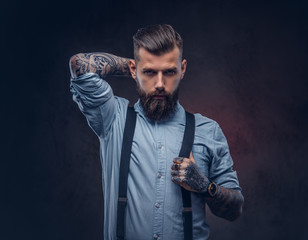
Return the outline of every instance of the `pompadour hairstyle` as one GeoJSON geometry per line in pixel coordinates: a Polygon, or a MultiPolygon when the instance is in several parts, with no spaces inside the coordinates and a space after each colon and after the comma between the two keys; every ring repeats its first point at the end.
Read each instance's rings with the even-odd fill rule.
{"type": "Polygon", "coordinates": [[[136,61],[139,61],[139,49],[142,47],[151,53],[158,56],[169,52],[173,50],[176,45],[180,51],[180,58],[182,58],[183,48],[183,41],[179,33],[176,32],[171,25],[165,24],[159,24],[157,25],[152,25],[139,29],[138,29],[137,33],[133,36],[134,50],[134,57],[136,61]]]}

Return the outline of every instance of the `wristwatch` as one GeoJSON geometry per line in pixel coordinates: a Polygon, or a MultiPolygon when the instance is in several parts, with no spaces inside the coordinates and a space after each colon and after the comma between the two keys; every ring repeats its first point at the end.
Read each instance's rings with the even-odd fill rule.
{"type": "Polygon", "coordinates": [[[209,185],[207,191],[208,189],[208,194],[212,197],[214,197],[216,195],[217,191],[217,184],[213,182],[212,181],[209,185]]]}

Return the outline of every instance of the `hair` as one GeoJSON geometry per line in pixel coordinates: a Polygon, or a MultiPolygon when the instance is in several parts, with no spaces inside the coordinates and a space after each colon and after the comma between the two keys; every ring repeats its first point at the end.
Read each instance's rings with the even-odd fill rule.
{"type": "Polygon", "coordinates": [[[164,91],[166,90],[157,90],[153,92],[148,94],[140,87],[140,84],[137,80],[137,90],[139,95],[140,103],[144,111],[147,118],[154,121],[159,121],[167,119],[169,117],[175,112],[177,104],[179,93],[179,87],[176,88],[173,93],[168,93],[164,91]],[[160,94],[162,94],[166,97],[162,100],[159,100],[154,98],[154,96],[160,94]]]}
{"type": "Polygon", "coordinates": [[[176,45],[180,51],[180,58],[182,58],[183,48],[183,41],[179,33],[176,32],[171,25],[165,24],[158,24],[156,25],[152,25],[142,28],[138,29],[137,33],[133,36],[134,50],[134,57],[136,61],[139,61],[139,50],[141,47],[145,49],[149,52],[155,55],[161,55],[169,52],[173,50],[176,45]]]}

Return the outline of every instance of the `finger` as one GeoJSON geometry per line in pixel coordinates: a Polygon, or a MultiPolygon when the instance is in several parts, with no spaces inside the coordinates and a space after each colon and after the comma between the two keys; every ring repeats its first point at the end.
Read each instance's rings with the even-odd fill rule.
{"type": "Polygon", "coordinates": [[[172,176],[177,177],[185,176],[185,174],[184,170],[172,170],[171,173],[172,176]]]}
{"type": "Polygon", "coordinates": [[[180,170],[182,166],[181,164],[173,164],[171,167],[172,170],[180,170]]]}
{"type": "Polygon", "coordinates": [[[191,150],[189,158],[192,162],[196,163],[195,159],[194,159],[192,151],[191,150]]]}
{"type": "Polygon", "coordinates": [[[179,170],[172,170],[171,173],[172,176],[178,176],[180,172],[179,170]]]}
{"type": "Polygon", "coordinates": [[[175,164],[171,165],[171,169],[174,170],[182,170],[186,168],[187,168],[187,167],[189,164],[189,162],[184,162],[181,164],[175,164]]]}
{"type": "Polygon", "coordinates": [[[179,184],[181,184],[182,180],[180,177],[172,177],[171,179],[174,183],[179,184]]]}
{"type": "Polygon", "coordinates": [[[183,163],[184,159],[183,157],[177,157],[173,159],[173,161],[175,164],[179,164],[183,163]]]}

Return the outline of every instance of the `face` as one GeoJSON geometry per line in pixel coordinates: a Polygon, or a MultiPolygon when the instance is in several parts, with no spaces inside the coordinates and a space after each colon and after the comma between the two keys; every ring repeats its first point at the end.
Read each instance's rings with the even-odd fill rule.
{"type": "Polygon", "coordinates": [[[174,110],[177,101],[178,91],[178,86],[181,80],[184,76],[187,64],[186,60],[181,61],[180,50],[176,47],[171,51],[159,56],[151,54],[143,48],[139,48],[139,59],[137,63],[131,59],[129,65],[132,77],[136,80],[141,104],[143,107],[148,117],[153,120],[161,120],[169,116],[174,110]]]}
{"type": "Polygon", "coordinates": [[[135,61],[131,60],[129,64],[132,76],[137,82],[143,91],[147,94],[153,93],[157,90],[163,90],[167,93],[172,94],[178,86],[180,81],[184,76],[186,68],[187,63],[185,59],[182,62],[180,56],[180,51],[177,46],[171,51],[159,56],[152,54],[143,48],[139,48],[139,61],[136,63],[135,61]]]}

